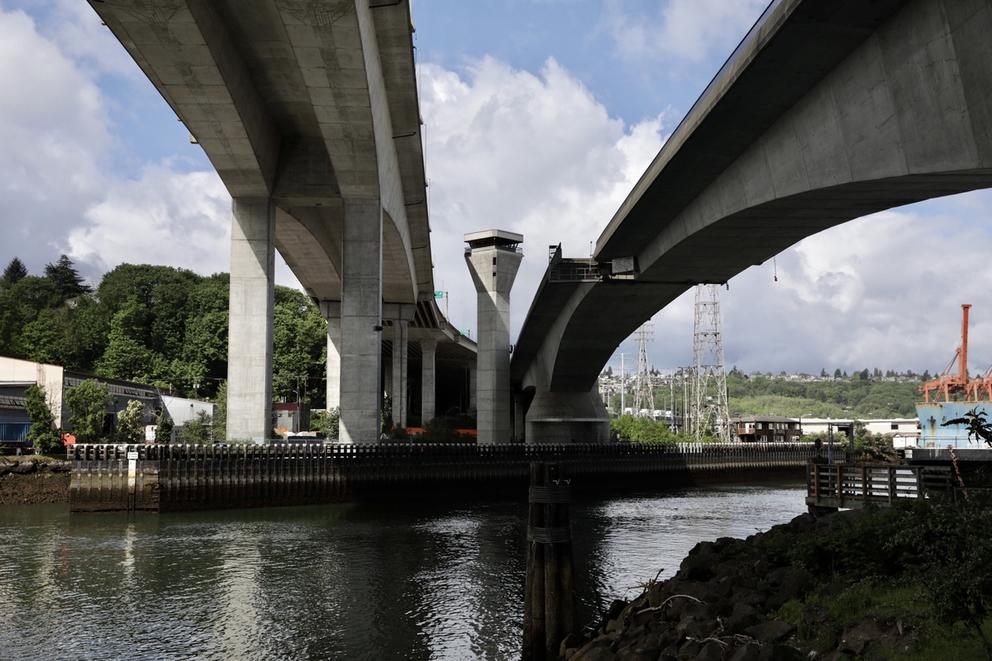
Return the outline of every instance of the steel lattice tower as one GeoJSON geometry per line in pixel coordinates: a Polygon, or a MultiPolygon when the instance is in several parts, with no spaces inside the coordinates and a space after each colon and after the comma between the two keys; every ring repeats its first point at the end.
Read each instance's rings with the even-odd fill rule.
{"type": "Polygon", "coordinates": [[[651,337],[652,329],[650,323],[646,323],[637,330],[638,350],[638,364],[634,387],[634,414],[639,416],[641,411],[645,409],[649,411],[649,417],[653,417],[655,409],[653,391],[648,364],[646,346],[651,337]]]}
{"type": "Polygon", "coordinates": [[[693,345],[693,362],[691,377],[689,422],[693,438],[700,442],[706,433],[714,433],[723,441],[730,441],[729,412],[721,327],[718,285],[696,285],[693,345]]]}

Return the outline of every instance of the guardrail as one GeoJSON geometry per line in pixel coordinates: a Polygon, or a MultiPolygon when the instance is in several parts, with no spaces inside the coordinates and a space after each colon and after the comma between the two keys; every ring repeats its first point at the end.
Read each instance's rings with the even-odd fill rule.
{"type": "Polygon", "coordinates": [[[950,466],[917,466],[878,464],[832,464],[810,463],[807,474],[807,505],[821,509],[852,509],[861,508],[870,503],[881,506],[890,506],[899,499],[920,499],[934,493],[954,493],[950,466]]]}
{"type": "Polygon", "coordinates": [[[383,487],[416,485],[419,492],[453,483],[524,481],[531,461],[554,461],[566,464],[571,475],[628,482],[634,477],[774,468],[802,468],[816,453],[811,443],[771,444],[649,444],[502,445],[394,443],[369,445],[309,444],[276,444],[258,445],[74,445],[67,452],[74,465],[69,493],[72,510],[149,510],[263,506],[284,503],[321,502],[351,499],[361,492],[381,492],[383,487]]]}

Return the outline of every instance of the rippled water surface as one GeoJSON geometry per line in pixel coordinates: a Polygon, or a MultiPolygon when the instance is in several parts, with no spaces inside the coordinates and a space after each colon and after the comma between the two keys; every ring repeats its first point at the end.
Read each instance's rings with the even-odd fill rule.
{"type": "MultiPolygon", "coordinates": [[[[0,507],[0,659],[60,658],[219,659],[327,658],[334,659],[517,659],[521,634],[525,549],[524,505],[513,502],[456,504],[398,502],[390,505],[337,505],[222,512],[150,515],[72,514],[63,506],[0,507]]],[[[654,576],[661,567],[668,577],[694,543],[723,536],[745,536],[792,518],[804,509],[802,488],[795,483],[758,486],[719,486],[579,502],[573,505],[576,571],[584,622],[613,598],[634,595],[634,586],[654,576]]]]}

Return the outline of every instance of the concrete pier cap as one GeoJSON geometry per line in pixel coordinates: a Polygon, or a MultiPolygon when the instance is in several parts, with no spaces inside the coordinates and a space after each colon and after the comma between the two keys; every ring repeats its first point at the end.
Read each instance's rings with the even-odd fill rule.
{"type": "Polygon", "coordinates": [[[464,241],[469,244],[469,250],[488,247],[495,247],[515,250],[523,241],[523,235],[518,233],[495,229],[488,229],[464,234],[464,241]]]}
{"type": "Polygon", "coordinates": [[[510,379],[510,292],[523,256],[519,249],[524,235],[504,230],[490,229],[465,234],[464,239],[468,246],[465,258],[477,292],[477,368],[475,380],[478,440],[479,444],[508,443],[513,436],[510,379]]]}

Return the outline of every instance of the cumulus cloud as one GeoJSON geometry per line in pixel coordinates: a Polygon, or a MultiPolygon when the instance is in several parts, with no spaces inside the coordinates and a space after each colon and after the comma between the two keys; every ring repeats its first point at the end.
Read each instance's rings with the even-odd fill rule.
{"type": "Polygon", "coordinates": [[[430,63],[419,67],[426,142],[427,165],[436,282],[450,292],[451,318],[460,328],[475,328],[475,295],[462,257],[462,234],[480,229],[499,228],[523,233],[525,258],[512,293],[514,334],[518,330],[546,266],[547,246],[562,243],[566,256],[589,255],[589,247],[663,143],[662,116],[630,126],[610,115],[583,84],[551,58],[537,74],[516,69],[491,58],[483,58],[458,73],[430,63]]]}
{"type": "Polygon", "coordinates": [[[110,138],[104,111],[105,104],[99,89],[51,42],[39,34],[32,19],[22,12],[0,11],[0,85],[9,92],[0,95],[0,144],[4,145],[0,159],[0,244],[13,254],[16,250],[28,265],[35,268],[52,257],[52,253],[67,229],[79,219],[79,210],[97,199],[103,176],[96,156],[109,148],[110,138]]]}
{"type": "Polygon", "coordinates": [[[219,263],[218,256],[227,254],[230,229],[230,196],[217,175],[212,172],[177,173],[162,164],[145,168],[138,179],[111,182],[102,199],[84,212],[86,223],[71,230],[67,242],[71,255],[106,272],[122,262],[163,263],[199,271],[206,265],[219,263]]]}
{"type": "MultiPolygon", "coordinates": [[[[129,73],[130,59],[109,33],[89,23],[66,27],[76,10],[64,0],[50,0],[52,22],[40,27],[24,12],[0,9],[0,86],[18,92],[0,96],[0,262],[18,254],[34,272],[64,250],[93,277],[125,260],[169,264],[207,273],[228,269],[229,197],[215,173],[179,167],[173,160],[146,163],[128,174],[107,166],[123,157],[114,136],[128,96],[149,83],[129,73]],[[97,81],[111,75],[116,82],[102,91],[97,81]]],[[[419,66],[437,284],[450,292],[450,315],[459,328],[475,328],[475,294],[462,257],[463,233],[496,226],[525,234],[525,257],[513,294],[513,335],[517,333],[545,268],[547,246],[563,242],[566,255],[583,256],[663,143],[672,122],[663,114],[632,125],[613,115],[579,79],[551,58],[536,73],[514,68],[490,57],[454,70],[430,63],[419,66]]],[[[992,273],[985,251],[991,232],[973,219],[988,217],[992,193],[973,194],[886,212],[811,237],[777,257],[778,283],[772,281],[772,264],[755,267],[734,279],[723,297],[726,361],[746,369],[893,368],[940,369],[956,347],[958,304],[973,302],[973,366],[983,369],[992,359],[992,346],[982,344],[992,333],[992,301],[986,292],[992,273]]],[[[692,27],[690,22],[715,10],[718,3],[671,1],[655,15],[655,33],[646,20],[632,43],[651,45],[646,34],[700,34],[699,43],[680,45],[675,37],[664,42],[689,61],[721,39],[738,39],[761,6],[745,3],[754,16],[719,3],[736,27],[692,27]]],[[[660,369],[687,364],[691,353],[691,292],[656,316],[652,360],[660,369]]],[[[290,285],[296,282],[280,259],[276,280],[290,285]]]]}
{"type": "MultiPolygon", "coordinates": [[[[731,281],[729,291],[720,290],[727,364],[747,370],[802,370],[817,374],[821,368],[854,370],[862,368],[940,370],[951,358],[959,339],[960,303],[973,303],[971,369],[984,371],[992,362],[992,321],[992,298],[988,293],[992,264],[987,257],[992,228],[976,220],[975,210],[992,208],[992,192],[982,191],[879,213],[822,232],[801,242],[777,257],[777,283],[772,262],[750,269],[731,281]]],[[[690,363],[692,335],[692,291],[655,316],[655,340],[650,351],[656,366],[666,369],[690,363]]],[[[637,348],[630,340],[621,349],[630,357],[637,348]]]]}
{"type": "MultiPolygon", "coordinates": [[[[461,257],[463,233],[493,226],[523,233],[525,258],[512,295],[512,334],[517,333],[546,265],[546,246],[563,242],[566,255],[583,256],[667,137],[663,116],[631,126],[614,117],[577,79],[552,59],[536,74],[512,68],[494,59],[482,59],[457,72],[430,63],[420,67],[436,281],[451,293],[451,318],[460,328],[475,328],[475,295],[461,257]]],[[[992,329],[992,301],[986,292],[992,271],[986,252],[991,229],[973,221],[992,209],[992,193],[978,192],[876,214],[815,235],[784,252],[776,260],[778,282],[773,281],[773,262],[749,270],[730,281],[730,291],[721,291],[727,363],[748,370],[860,369],[865,367],[941,369],[956,347],[959,303],[973,301],[974,367],[984,369],[992,358],[992,346],[979,346],[992,329]]],[[[692,291],[655,316],[655,339],[651,346],[651,361],[663,370],[690,363],[692,343],[692,291]]],[[[621,348],[631,360],[637,347],[629,340],[621,348]]],[[[611,362],[618,366],[619,352],[611,362]]]]}
{"type": "Polygon", "coordinates": [[[637,10],[628,2],[613,0],[606,5],[603,20],[604,28],[612,38],[618,55],[628,59],[673,57],[692,62],[699,62],[714,52],[730,52],[760,15],[768,3],[764,0],[669,0],[657,6],[650,2],[652,9],[637,10]]]}
{"type": "MultiPolygon", "coordinates": [[[[77,261],[81,271],[93,281],[123,261],[156,263],[188,268],[205,274],[229,268],[230,198],[214,171],[187,171],[170,160],[146,165],[133,174],[111,166],[115,159],[141,160],[122,152],[114,136],[121,99],[106,96],[97,80],[108,74],[118,79],[125,99],[147,93],[150,85],[89,6],[67,0],[46,3],[46,21],[40,25],[24,11],[0,9],[0,87],[18,92],[0,95],[0,250],[0,268],[16,255],[35,273],[64,251],[77,261]]],[[[277,281],[293,286],[299,286],[281,259],[277,259],[277,281]]]]}

